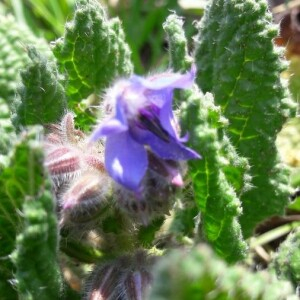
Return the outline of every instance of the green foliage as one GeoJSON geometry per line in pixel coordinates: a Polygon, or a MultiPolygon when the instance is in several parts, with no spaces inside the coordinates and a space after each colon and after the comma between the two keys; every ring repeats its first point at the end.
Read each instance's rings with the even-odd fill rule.
{"type": "Polygon", "coordinates": [[[300,245],[300,228],[298,227],[295,231],[289,234],[285,241],[281,244],[276,253],[272,265],[273,268],[275,268],[278,278],[291,281],[295,287],[300,285],[300,250],[299,252],[300,245]]]}
{"type": "Polygon", "coordinates": [[[43,167],[43,148],[38,138],[41,133],[39,128],[35,129],[33,128],[24,136],[16,151],[16,159],[18,160],[14,166],[16,175],[22,178],[20,189],[20,197],[18,200],[21,204],[21,214],[18,214],[19,230],[16,240],[16,248],[13,253],[12,257],[16,270],[15,274],[17,282],[18,291],[23,299],[58,299],[60,292],[60,271],[57,262],[57,250],[58,244],[57,231],[57,219],[49,181],[43,167]]]}
{"type": "Polygon", "coordinates": [[[0,144],[0,171],[2,168],[2,166],[5,166],[8,160],[8,159],[7,155],[10,149],[12,141],[14,140],[15,136],[11,122],[10,117],[10,111],[8,106],[4,100],[0,98],[0,137],[1,135],[0,144]]]}
{"type": "MultiPolygon", "coordinates": [[[[202,160],[190,161],[190,172],[193,182],[196,203],[201,213],[201,225],[205,237],[213,246],[219,255],[225,258],[229,261],[235,261],[243,258],[245,254],[246,245],[242,238],[240,226],[237,218],[241,213],[241,208],[236,192],[241,192],[248,184],[244,177],[248,169],[247,160],[239,157],[235,151],[225,133],[226,125],[226,120],[221,116],[220,109],[214,105],[214,99],[209,95],[204,97],[196,90],[182,93],[179,97],[182,102],[181,112],[183,132],[189,132],[190,137],[189,142],[190,146],[203,156],[202,160]],[[236,188],[235,191],[232,186],[236,188]]],[[[176,71],[187,72],[191,67],[192,58],[188,55],[186,39],[182,28],[183,22],[175,15],[171,15],[167,20],[164,26],[169,38],[170,46],[170,59],[171,65],[176,71]]]]}
{"type": "MultiPolygon", "coordinates": [[[[204,96],[195,90],[190,91],[185,94],[186,101],[183,103],[181,111],[183,130],[189,132],[190,136],[189,144],[204,157],[200,160],[192,160],[189,164],[195,192],[195,200],[201,212],[201,218],[204,235],[213,246],[219,255],[228,261],[232,262],[243,258],[245,254],[246,245],[243,240],[241,230],[238,219],[241,213],[241,209],[240,202],[233,187],[227,177],[224,168],[230,168],[229,162],[226,155],[223,150],[225,137],[224,128],[224,119],[221,118],[220,109],[213,104],[213,97],[209,94],[204,96]]],[[[241,159],[237,156],[236,164],[241,159]]]]}
{"type": "Polygon", "coordinates": [[[199,246],[189,251],[187,250],[173,250],[160,260],[154,270],[154,279],[153,286],[148,299],[162,300],[167,299],[177,300],[188,299],[192,300],[205,299],[227,299],[233,300],[262,299],[266,300],[279,299],[298,299],[293,296],[293,290],[290,284],[284,281],[279,281],[273,276],[265,272],[252,273],[241,266],[228,266],[221,260],[215,256],[207,246],[199,246]]]}
{"type": "MultiPolygon", "coordinates": [[[[300,105],[299,99],[300,87],[300,67],[299,69],[300,64],[300,60],[299,56],[292,56],[290,60],[290,62],[287,74],[284,75],[290,76],[289,85],[290,90],[293,97],[296,102],[300,105]]],[[[297,108],[299,109],[300,107],[300,106],[297,108]]]]}
{"type": "Polygon", "coordinates": [[[59,36],[63,33],[63,27],[66,20],[72,12],[76,0],[55,0],[51,1],[43,0],[25,0],[27,1],[19,0],[4,0],[5,4],[5,12],[13,13],[19,26],[26,27],[37,36],[43,36],[48,40],[52,40],[59,36]]]}
{"type": "Polygon", "coordinates": [[[0,100],[5,101],[10,106],[11,106],[15,97],[17,85],[20,78],[19,73],[20,69],[24,68],[30,60],[29,59],[26,52],[26,47],[33,44],[37,45],[38,49],[46,51],[47,45],[44,40],[36,38],[28,29],[19,26],[13,16],[9,16],[5,17],[0,15],[0,24],[1,22],[0,34],[0,100]]]}
{"type": "MultiPolygon", "coordinates": [[[[190,71],[194,60],[188,53],[188,44],[183,27],[183,20],[175,14],[171,14],[167,19],[163,25],[168,40],[169,48],[169,64],[172,70],[183,73],[190,71]]],[[[170,229],[170,233],[175,234],[176,238],[180,240],[185,236],[189,237],[193,237],[195,232],[197,231],[197,225],[195,221],[199,212],[199,210],[193,198],[193,187],[188,186],[181,195],[181,200],[178,199],[174,209],[174,217],[170,229]]],[[[176,108],[184,98],[180,93],[175,92],[174,105],[176,108]]]]}
{"type": "Polygon", "coordinates": [[[132,50],[132,60],[135,68],[135,72],[142,75],[147,70],[154,68],[161,68],[161,64],[166,61],[163,59],[164,53],[164,32],[161,25],[164,22],[171,11],[175,11],[183,13],[178,6],[178,0],[167,0],[162,3],[160,3],[155,0],[142,1],[138,0],[130,0],[128,1],[119,1],[119,4],[112,13],[118,15],[122,21],[123,27],[126,34],[126,38],[132,50]]]}
{"type": "Polygon", "coordinates": [[[173,14],[168,17],[166,21],[163,25],[163,27],[167,35],[169,47],[169,59],[171,66],[175,72],[185,72],[191,69],[193,61],[192,57],[188,55],[187,42],[183,28],[183,20],[179,18],[176,14],[173,14]]]}
{"type": "Polygon", "coordinates": [[[24,71],[21,72],[22,84],[18,90],[20,97],[15,100],[15,109],[16,111],[13,120],[14,124],[18,130],[23,126],[52,123],[58,122],[66,108],[66,98],[61,76],[58,74],[56,64],[53,60],[50,60],[41,54],[33,47],[28,47],[27,49],[31,62],[24,71]]]}
{"type": "Polygon", "coordinates": [[[16,275],[18,290],[23,299],[58,299],[61,291],[60,269],[57,263],[57,222],[53,202],[50,185],[45,182],[45,186],[41,186],[37,194],[28,196],[25,201],[22,207],[23,219],[23,231],[17,236],[16,245],[16,249],[12,256],[16,269],[16,275]]]}
{"type": "Polygon", "coordinates": [[[66,92],[68,99],[68,108],[75,112],[76,116],[76,120],[81,129],[90,130],[90,126],[96,122],[95,115],[91,114],[90,106],[99,105],[99,99],[98,95],[102,93],[104,89],[108,88],[114,80],[120,76],[127,76],[131,74],[134,69],[130,60],[130,51],[128,46],[125,42],[124,35],[119,19],[108,20],[104,9],[97,0],[82,0],[77,2],[75,14],[73,20],[66,24],[64,36],[56,41],[53,47],[53,51],[59,62],[61,71],[67,78],[66,92]]]}
{"type": "MultiPolygon", "coordinates": [[[[8,282],[16,276],[18,289],[25,298],[22,299],[33,299],[27,296],[27,291],[36,295],[34,291],[41,293],[49,291],[49,287],[43,290],[45,286],[50,285],[51,290],[53,287],[52,296],[60,291],[58,284],[58,267],[56,262],[57,234],[56,217],[51,193],[51,189],[47,180],[43,165],[43,149],[38,139],[41,134],[40,128],[33,129],[21,135],[19,140],[15,147],[9,166],[5,168],[1,174],[0,181],[1,190],[0,191],[1,198],[0,213],[0,256],[4,258],[0,268],[1,283],[0,288],[9,288],[8,282]],[[9,255],[13,252],[15,267],[13,266],[9,255]],[[16,243],[17,238],[17,248],[15,251],[16,243]]],[[[9,295],[10,299],[16,298],[15,291],[11,288],[10,293],[0,291],[1,295],[9,295]]],[[[48,299],[41,294],[40,299],[48,299]]]]}
{"type": "Polygon", "coordinates": [[[269,216],[282,213],[287,203],[290,190],[288,184],[288,171],[279,161],[275,144],[276,136],[286,119],[294,113],[295,105],[289,100],[288,95],[280,79],[280,73],[285,65],[279,60],[279,50],[273,47],[272,39],[277,35],[277,28],[272,25],[272,16],[267,11],[267,1],[241,0],[228,1],[220,0],[212,0],[203,18],[199,24],[199,34],[197,38],[196,61],[198,69],[197,81],[203,92],[212,92],[217,105],[221,106],[222,112],[229,122],[228,133],[231,141],[241,155],[248,158],[251,166],[252,183],[254,188],[241,195],[243,214],[240,219],[245,237],[249,237],[257,223],[269,216]]]}
{"type": "Polygon", "coordinates": [[[70,102],[69,107],[76,110],[75,104],[79,101],[86,98],[91,94],[100,92],[105,88],[109,87],[114,79],[119,76],[129,76],[132,72],[132,65],[130,59],[130,51],[124,40],[124,34],[118,19],[113,19],[109,21],[103,8],[96,0],[81,1],[77,2],[77,7],[74,18],[71,22],[66,24],[64,37],[56,41],[53,49],[55,54],[61,65],[61,69],[66,71],[68,80],[67,89],[67,93],[70,102]]]}

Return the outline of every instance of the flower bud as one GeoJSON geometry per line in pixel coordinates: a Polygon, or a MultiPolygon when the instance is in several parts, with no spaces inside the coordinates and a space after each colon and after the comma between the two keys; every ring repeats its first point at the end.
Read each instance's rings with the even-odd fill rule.
{"type": "Polygon", "coordinates": [[[146,251],[139,250],[132,255],[125,255],[113,261],[100,266],[96,266],[86,284],[86,293],[84,299],[87,300],[106,300],[111,299],[134,300],[143,300],[152,281],[152,275],[150,270],[154,262],[155,258],[152,256],[147,255],[146,251]]]}
{"type": "Polygon", "coordinates": [[[145,291],[150,284],[152,280],[151,274],[149,272],[145,271],[136,271],[128,275],[124,281],[124,285],[123,289],[122,294],[126,295],[124,299],[133,300],[142,300],[146,297],[144,297],[145,291]]]}
{"type": "Polygon", "coordinates": [[[65,142],[69,142],[71,144],[76,144],[78,140],[77,135],[75,129],[74,119],[74,115],[72,113],[68,112],[64,117],[61,123],[61,129],[62,137],[65,142]]]}
{"type": "Polygon", "coordinates": [[[96,172],[86,172],[81,176],[73,181],[71,185],[67,190],[62,196],[60,205],[61,205],[63,220],[65,224],[68,220],[74,223],[79,223],[91,221],[93,219],[103,212],[105,207],[107,204],[107,200],[111,195],[111,181],[109,177],[104,173],[103,174],[96,172]]]}
{"type": "Polygon", "coordinates": [[[48,169],[52,177],[58,176],[67,177],[67,178],[72,177],[73,172],[79,171],[81,165],[79,153],[68,147],[64,146],[60,146],[55,148],[47,154],[45,162],[45,165],[48,169]]]}
{"type": "Polygon", "coordinates": [[[45,150],[46,154],[45,161],[45,165],[48,169],[54,184],[54,189],[58,203],[59,212],[61,216],[60,224],[64,226],[76,223],[86,223],[92,221],[102,213],[108,205],[107,200],[111,195],[111,179],[107,176],[105,171],[102,151],[98,148],[102,145],[90,145],[82,132],[74,128],[74,115],[68,112],[63,118],[60,124],[50,124],[47,127],[50,132],[46,137],[45,142],[45,150]]]}

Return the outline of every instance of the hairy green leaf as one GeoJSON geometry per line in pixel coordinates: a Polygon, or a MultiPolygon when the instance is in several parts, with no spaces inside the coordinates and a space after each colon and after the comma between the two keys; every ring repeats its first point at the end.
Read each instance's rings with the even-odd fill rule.
{"type": "Polygon", "coordinates": [[[4,100],[0,98],[0,152],[0,174],[2,169],[8,164],[9,160],[8,154],[12,145],[12,143],[15,139],[15,135],[14,128],[11,122],[10,117],[10,111],[8,106],[4,100]]]}
{"type": "MultiPolygon", "coordinates": [[[[14,240],[16,236],[16,248],[12,255],[12,259],[15,266],[15,275],[17,282],[18,291],[22,299],[58,299],[60,292],[60,273],[57,261],[58,235],[57,222],[54,203],[52,197],[50,184],[44,171],[43,160],[43,149],[41,144],[38,139],[41,134],[40,128],[31,128],[29,132],[23,134],[20,142],[16,147],[15,154],[10,167],[6,169],[2,177],[6,179],[4,186],[5,188],[4,193],[6,201],[2,201],[1,210],[2,222],[6,224],[6,228],[1,225],[1,234],[10,242],[0,249],[8,254],[13,250],[15,244],[14,240]]],[[[1,243],[6,242],[1,239],[1,243]]]]}
{"type": "MultiPolygon", "coordinates": [[[[231,183],[226,176],[224,168],[230,169],[228,158],[228,153],[224,153],[223,149],[227,142],[224,128],[226,127],[224,121],[221,117],[219,108],[214,105],[213,99],[212,95],[208,94],[204,96],[197,92],[196,88],[192,91],[185,92],[185,101],[182,105],[181,111],[183,130],[189,132],[190,137],[189,144],[204,157],[199,160],[193,160],[189,162],[190,169],[195,192],[195,200],[201,212],[201,222],[204,234],[208,241],[211,243],[218,254],[230,262],[236,261],[243,258],[247,247],[243,239],[238,219],[242,211],[236,192],[231,183]]],[[[236,164],[246,169],[248,163],[237,156],[236,164]]],[[[237,154],[234,152],[230,154],[234,157],[237,154]]]]}
{"type": "Polygon", "coordinates": [[[286,119],[294,113],[296,107],[290,100],[286,89],[280,79],[280,74],[284,66],[279,57],[279,51],[274,46],[272,40],[277,34],[277,28],[272,25],[272,16],[267,10],[267,2],[262,0],[257,1],[251,0],[211,0],[203,18],[198,25],[199,34],[196,40],[196,60],[198,71],[197,81],[203,92],[212,92],[217,105],[221,105],[222,113],[229,121],[228,134],[232,144],[236,147],[239,154],[249,159],[251,170],[253,188],[241,195],[243,210],[240,220],[245,238],[250,236],[256,224],[271,215],[282,214],[288,201],[289,190],[287,169],[280,163],[275,145],[276,136],[286,119]]]}
{"type": "Polygon", "coordinates": [[[273,268],[275,268],[278,278],[291,281],[295,287],[299,286],[300,280],[300,250],[299,252],[300,244],[300,228],[298,227],[295,231],[289,234],[285,241],[281,244],[276,253],[272,265],[273,268]]]}
{"type": "Polygon", "coordinates": [[[167,35],[169,46],[169,56],[170,64],[174,71],[185,72],[190,70],[193,62],[193,58],[188,54],[188,49],[187,42],[183,28],[183,20],[176,15],[177,14],[173,14],[168,17],[166,21],[163,25],[163,27],[167,35]]]}
{"type": "MultiPolygon", "coordinates": [[[[0,288],[9,286],[9,282],[13,283],[16,272],[18,283],[23,282],[23,276],[32,275],[31,269],[35,269],[38,256],[42,256],[46,264],[52,264],[51,269],[47,269],[46,265],[39,261],[38,267],[44,268],[44,275],[37,273],[36,278],[30,278],[32,282],[42,281],[46,276],[50,276],[50,270],[56,267],[54,260],[57,239],[56,235],[57,233],[55,216],[49,184],[46,179],[43,167],[43,153],[41,145],[38,139],[41,134],[41,129],[32,129],[19,135],[19,140],[15,147],[10,161],[10,165],[4,169],[0,176],[0,256],[2,259],[0,270],[1,283],[0,288]],[[26,232],[32,230],[33,239],[32,244],[28,243],[27,248],[28,252],[22,252],[21,239],[23,228],[26,232]],[[17,251],[18,257],[14,267],[11,261],[10,256],[15,248],[17,235],[19,235],[18,241],[19,247],[17,251]],[[30,218],[37,218],[43,224],[36,224],[30,229],[30,218]],[[18,263],[25,259],[26,268],[21,264],[18,263]],[[39,248],[34,247],[39,243],[43,245],[39,248]],[[46,253],[42,247],[48,248],[46,253]],[[31,207],[36,205],[36,211],[31,207]],[[44,245],[45,239],[49,242],[44,245]]],[[[16,299],[12,296],[16,291],[11,288],[9,299],[16,299]]],[[[40,282],[40,285],[35,287],[41,290],[45,283],[40,282]]],[[[9,293],[5,293],[0,290],[2,296],[9,295],[9,293]]],[[[55,281],[52,277],[51,284],[55,281]]]]}
{"type": "MultiPolygon", "coordinates": [[[[235,261],[243,258],[245,254],[246,246],[241,234],[241,229],[237,217],[241,214],[241,209],[237,193],[241,193],[249,183],[245,179],[248,168],[247,160],[239,157],[231,144],[225,132],[225,128],[226,120],[221,116],[220,109],[214,105],[214,101],[212,97],[208,95],[204,97],[196,89],[183,93],[181,93],[179,97],[182,103],[181,112],[183,132],[189,132],[190,138],[189,142],[190,146],[203,156],[203,160],[197,160],[189,162],[194,189],[195,200],[201,213],[201,226],[206,239],[211,243],[219,255],[225,258],[229,261],[235,261]]],[[[182,20],[175,15],[171,15],[164,25],[170,45],[170,62],[172,67],[177,71],[186,72],[190,70],[193,59],[188,55],[186,38],[182,28],[183,24],[182,20]]],[[[184,214],[180,214],[180,209],[177,214],[177,220],[173,225],[178,226],[180,219],[186,217],[184,214]]],[[[190,218],[195,214],[192,206],[189,210],[190,218]]]]}
{"type": "MultiPolygon", "coordinates": [[[[72,21],[66,24],[64,37],[60,38],[55,42],[53,50],[55,55],[60,63],[62,72],[66,72],[68,81],[67,85],[68,105],[71,110],[74,110],[77,115],[78,123],[82,128],[96,121],[90,116],[90,120],[84,121],[87,117],[84,115],[89,112],[86,105],[79,102],[92,94],[98,94],[102,92],[112,84],[114,80],[120,76],[127,76],[132,73],[133,67],[130,58],[130,51],[128,46],[125,41],[124,34],[119,19],[108,20],[106,13],[98,1],[94,0],[81,0],[77,2],[75,15],[72,21]]],[[[98,105],[100,100],[95,97],[96,102],[89,104],[98,105]]]]}
{"type": "Polygon", "coordinates": [[[21,72],[22,84],[18,90],[19,96],[15,101],[15,113],[13,117],[13,123],[19,131],[23,126],[52,123],[58,122],[61,118],[67,106],[65,92],[62,83],[62,79],[57,70],[56,63],[38,52],[35,47],[28,47],[27,49],[31,62],[25,70],[21,72]]]}

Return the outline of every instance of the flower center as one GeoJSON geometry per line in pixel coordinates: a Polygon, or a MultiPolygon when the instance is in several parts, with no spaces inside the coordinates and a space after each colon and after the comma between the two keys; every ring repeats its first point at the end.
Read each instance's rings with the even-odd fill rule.
{"type": "Polygon", "coordinates": [[[144,108],[139,111],[139,116],[138,121],[139,119],[139,125],[143,128],[148,130],[158,137],[162,139],[163,141],[168,142],[170,141],[170,136],[168,132],[163,128],[158,117],[157,108],[157,107],[153,105],[151,106],[150,106],[146,109],[144,108]]]}

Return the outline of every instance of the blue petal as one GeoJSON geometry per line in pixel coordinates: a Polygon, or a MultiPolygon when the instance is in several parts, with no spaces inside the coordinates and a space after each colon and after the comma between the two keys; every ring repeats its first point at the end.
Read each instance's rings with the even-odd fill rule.
{"type": "Polygon", "coordinates": [[[146,172],[148,164],[147,153],[143,146],[139,144],[133,140],[128,132],[123,132],[107,137],[106,143],[105,154],[105,165],[108,172],[113,179],[120,184],[129,189],[134,191],[138,191],[140,187],[140,184],[146,172]]]}
{"type": "Polygon", "coordinates": [[[95,129],[90,137],[90,141],[96,141],[100,139],[101,137],[108,136],[114,134],[120,133],[125,131],[128,130],[128,126],[125,125],[121,123],[118,119],[114,118],[108,120],[99,126],[95,129]]]}
{"type": "Polygon", "coordinates": [[[198,153],[191,149],[187,147],[186,147],[181,143],[174,139],[171,139],[169,143],[160,140],[160,139],[153,135],[149,140],[148,143],[154,153],[163,159],[168,159],[177,161],[180,160],[198,159],[202,157],[198,154],[198,153]]]}
{"type": "Polygon", "coordinates": [[[168,159],[177,161],[180,160],[198,159],[202,157],[196,152],[189,148],[185,146],[178,140],[170,136],[169,143],[163,140],[149,131],[137,128],[135,128],[130,130],[134,139],[141,144],[149,145],[152,151],[159,157],[163,159],[168,159]]]}
{"type": "Polygon", "coordinates": [[[184,74],[176,73],[166,73],[158,74],[147,79],[137,76],[132,76],[131,79],[134,82],[138,82],[145,88],[153,90],[159,90],[167,88],[175,89],[176,88],[182,88],[182,89],[191,87],[194,81],[196,72],[196,68],[194,64],[190,71],[184,74]]]}
{"type": "Polygon", "coordinates": [[[110,119],[103,121],[103,123],[98,126],[93,132],[90,138],[90,142],[96,141],[102,137],[111,135],[126,131],[128,128],[127,120],[124,112],[124,108],[122,104],[121,98],[117,98],[119,99],[116,99],[116,112],[115,116],[110,119]]]}
{"type": "Polygon", "coordinates": [[[159,119],[162,126],[172,137],[177,138],[178,135],[177,134],[175,126],[176,122],[173,112],[172,107],[172,100],[173,94],[172,92],[168,99],[167,98],[164,104],[161,108],[159,114],[159,119]]]}
{"type": "MultiPolygon", "coordinates": [[[[164,89],[166,90],[157,91],[153,91],[147,90],[146,93],[147,98],[149,99],[152,104],[151,108],[152,108],[152,113],[154,112],[157,116],[162,127],[165,130],[172,136],[176,138],[177,138],[177,135],[175,125],[176,123],[174,115],[172,110],[173,92],[171,89],[164,89]]],[[[146,110],[149,109],[148,107],[146,110]]]]}

